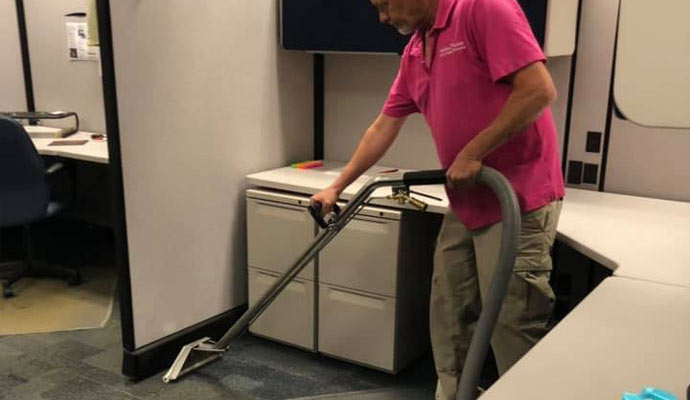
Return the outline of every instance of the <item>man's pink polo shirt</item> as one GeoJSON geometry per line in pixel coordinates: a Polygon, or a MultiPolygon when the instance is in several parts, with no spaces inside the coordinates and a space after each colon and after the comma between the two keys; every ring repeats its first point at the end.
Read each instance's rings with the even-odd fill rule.
{"type": "MultiPolygon", "coordinates": [[[[416,32],[404,50],[398,74],[392,86],[382,112],[389,117],[402,117],[415,112],[421,112],[431,130],[441,165],[445,170],[450,166],[461,149],[496,118],[511,93],[511,87],[503,78],[534,62],[543,62],[545,58],[520,7],[515,0],[439,0],[435,22],[430,31],[431,61],[428,67],[424,61],[423,48],[423,32],[416,32]]],[[[556,132],[550,109],[546,109],[537,120],[487,156],[483,161],[484,165],[495,168],[508,178],[517,194],[522,212],[532,211],[564,196],[563,180],[558,159],[556,132]]],[[[487,188],[476,186],[468,189],[447,190],[453,212],[468,229],[477,229],[501,221],[499,202],[487,188]]]]}

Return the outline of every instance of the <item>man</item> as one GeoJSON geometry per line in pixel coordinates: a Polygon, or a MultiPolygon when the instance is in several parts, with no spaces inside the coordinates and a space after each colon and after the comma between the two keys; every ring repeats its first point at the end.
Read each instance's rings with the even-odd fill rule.
{"type": "Polygon", "coordinates": [[[551,264],[549,249],[553,242],[564,190],[558,159],[555,129],[549,107],[556,95],[551,78],[543,63],[545,58],[519,5],[513,0],[370,0],[378,10],[380,22],[392,25],[402,34],[414,34],[404,51],[398,73],[381,113],[364,134],[351,160],[330,187],[312,197],[312,202],[322,202],[324,213],[328,213],[344,188],[380,159],[393,142],[408,114],[421,112],[430,128],[442,167],[447,170],[447,191],[452,211],[445,216],[437,242],[431,291],[430,324],[433,353],[438,376],[437,399],[454,399],[459,377],[473,331],[481,309],[481,300],[488,288],[497,259],[501,233],[500,210],[498,202],[486,188],[473,185],[474,178],[483,164],[497,169],[508,178],[517,194],[522,213],[522,225],[518,256],[504,305],[492,338],[492,345],[500,374],[504,373],[544,335],[553,309],[554,295],[549,283],[551,264]]]}

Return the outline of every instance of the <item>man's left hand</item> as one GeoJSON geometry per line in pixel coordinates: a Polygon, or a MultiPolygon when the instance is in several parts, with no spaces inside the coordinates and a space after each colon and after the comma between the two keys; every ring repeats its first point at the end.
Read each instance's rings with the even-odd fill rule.
{"type": "Polygon", "coordinates": [[[472,186],[475,182],[476,176],[479,172],[482,165],[481,161],[472,158],[466,155],[462,152],[460,152],[446,172],[447,181],[447,185],[452,189],[472,186]]]}

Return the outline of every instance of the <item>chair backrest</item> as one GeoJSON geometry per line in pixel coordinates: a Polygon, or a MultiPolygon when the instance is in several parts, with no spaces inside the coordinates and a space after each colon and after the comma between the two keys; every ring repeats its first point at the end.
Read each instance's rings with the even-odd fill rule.
{"type": "Polygon", "coordinates": [[[12,119],[0,117],[0,227],[21,225],[26,224],[45,217],[50,195],[44,163],[22,125],[12,119]]]}

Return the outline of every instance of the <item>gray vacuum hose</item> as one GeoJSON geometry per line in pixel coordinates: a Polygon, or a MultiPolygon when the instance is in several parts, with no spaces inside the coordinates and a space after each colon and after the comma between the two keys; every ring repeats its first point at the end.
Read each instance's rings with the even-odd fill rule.
{"type": "Polygon", "coordinates": [[[482,305],[482,309],[464,364],[456,396],[456,400],[475,400],[478,395],[477,387],[486,357],[494,328],[498,318],[513,270],[518,249],[519,235],[521,227],[520,208],[515,194],[508,180],[496,170],[488,167],[482,167],[476,179],[478,183],[488,186],[494,193],[500,202],[503,226],[498,263],[486,297],[482,305]]]}

